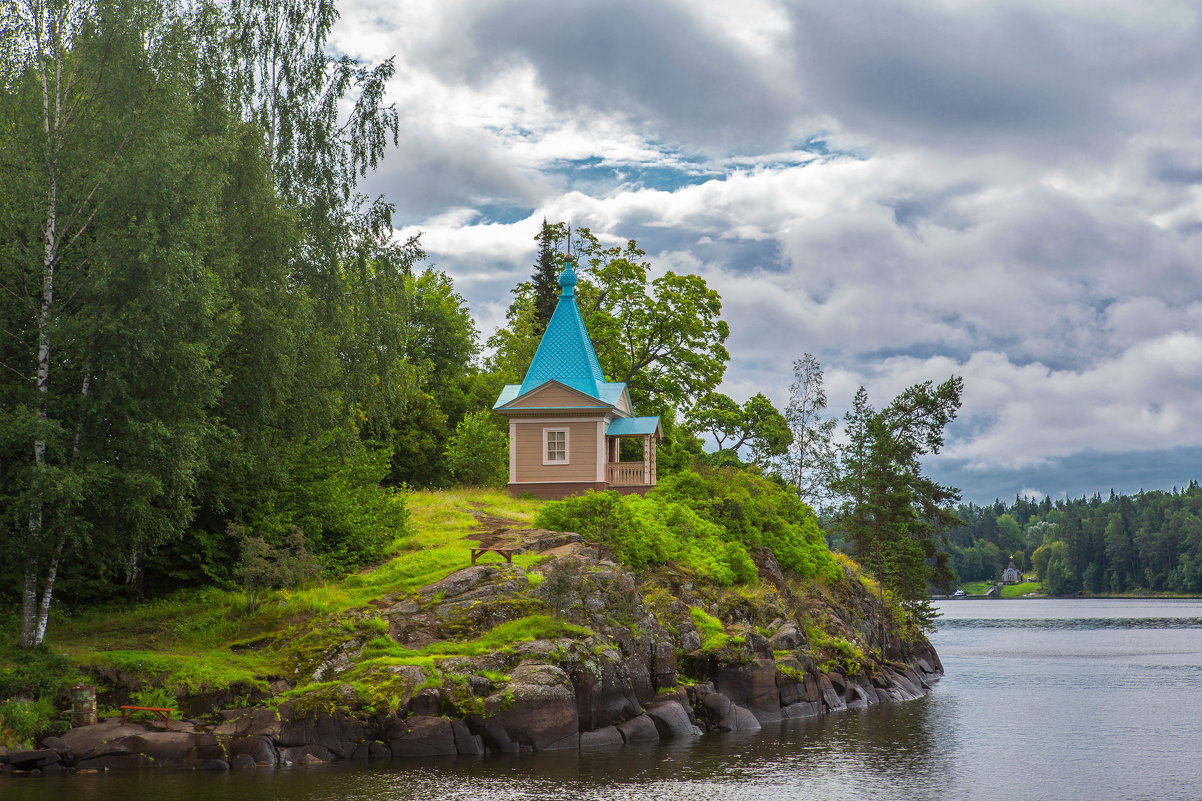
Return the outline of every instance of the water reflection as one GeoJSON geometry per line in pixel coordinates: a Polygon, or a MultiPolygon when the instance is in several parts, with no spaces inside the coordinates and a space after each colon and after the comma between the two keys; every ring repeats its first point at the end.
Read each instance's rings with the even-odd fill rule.
{"type": "Polygon", "coordinates": [[[704,801],[857,799],[972,800],[1202,799],[1202,770],[1197,766],[1196,747],[1202,739],[1202,603],[1131,601],[1025,601],[988,603],[950,602],[935,641],[949,674],[929,697],[920,701],[768,726],[761,732],[714,735],[674,743],[591,751],[323,766],[212,775],[158,771],[36,779],[0,779],[2,801],[42,801],[67,798],[88,801],[244,799],[251,801],[441,801],[682,799],[704,801]]]}
{"type": "Polygon", "coordinates": [[[5,781],[1,786],[5,801],[61,798],[100,801],[146,797],[168,800],[250,798],[256,801],[350,799],[357,801],[474,801],[478,799],[598,799],[670,798],[675,799],[814,798],[851,797],[871,799],[942,797],[931,787],[930,776],[951,773],[954,753],[946,750],[948,739],[943,720],[948,712],[927,699],[904,705],[858,711],[809,721],[786,721],[757,732],[728,733],[658,745],[650,744],[573,753],[542,753],[360,765],[338,765],[215,775],[157,771],[5,781]]]}
{"type": "Polygon", "coordinates": [[[1202,628],[1202,618],[1196,617],[1181,618],[1177,617],[1162,617],[1158,618],[1092,618],[1070,619],[1025,619],[1005,618],[951,619],[940,621],[940,629],[975,628],[1021,629],[1025,628],[1044,629],[1152,629],[1202,628]]]}

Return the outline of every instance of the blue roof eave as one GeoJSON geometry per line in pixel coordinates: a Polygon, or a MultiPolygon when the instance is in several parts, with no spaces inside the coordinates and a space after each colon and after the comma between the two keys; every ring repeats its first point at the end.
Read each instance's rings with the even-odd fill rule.
{"type": "Polygon", "coordinates": [[[610,422],[606,432],[607,436],[621,436],[652,435],[663,436],[659,416],[650,417],[637,417],[617,418],[610,422]]]}

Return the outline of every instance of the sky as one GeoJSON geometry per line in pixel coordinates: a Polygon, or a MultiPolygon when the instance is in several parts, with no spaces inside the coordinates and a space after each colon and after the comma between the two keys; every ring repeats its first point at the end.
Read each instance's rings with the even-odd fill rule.
{"type": "Polygon", "coordinates": [[[740,402],[758,391],[784,405],[795,361],[808,351],[820,359],[832,415],[841,417],[861,384],[878,407],[915,382],[964,377],[963,405],[942,452],[925,460],[928,472],[972,501],[1168,489],[1202,476],[1202,4],[1157,0],[843,0],[833,3],[763,0],[343,0],[334,46],[369,63],[395,57],[396,75],[389,88],[401,119],[400,143],[363,187],[395,203],[398,236],[419,233],[431,264],[451,275],[486,337],[502,322],[511,287],[532,272],[541,219],[589,227],[606,242],[637,241],[657,271],[696,272],[723,295],[731,358],[722,390],[740,402]]]}

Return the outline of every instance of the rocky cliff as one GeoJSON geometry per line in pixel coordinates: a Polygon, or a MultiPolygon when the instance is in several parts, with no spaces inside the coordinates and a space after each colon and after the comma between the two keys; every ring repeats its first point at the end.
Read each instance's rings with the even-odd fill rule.
{"type": "Polygon", "coordinates": [[[230,695],[192,698],[191,720],[152,725],[109,721],[47,739],[38,751],[0,754],[4,770],[97,770],[123,766],[164,765],[218,770],[321,761],[586,748],[759,728],[763,723],[919,698],[943,672],[939,659],[924,636],[901,625],[895,609],[882,602],[848,562],[840,582],[788,576],[767,548],[753,551],[759,582],[719,588],[671,566],[636,574],[575,534],[505,527],[506,521],[484,518],[488,534],[477,541],[543,557],[527,569],[508,563],[471,564],[413,592],[380,598],[363,608],[306,622],[241,647],[279,649],[284,670],[252,706],[232,708],[230,695]]]}

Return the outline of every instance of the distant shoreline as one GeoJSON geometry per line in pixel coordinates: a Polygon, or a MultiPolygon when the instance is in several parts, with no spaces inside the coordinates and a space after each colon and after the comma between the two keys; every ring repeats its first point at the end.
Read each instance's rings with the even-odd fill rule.
{"type": "Polygon", "coordinates": [[[1008,597],[1004,597],[977,595],[967,595],[959,598],[949,595],[931,596],[931,600],[948,601],[1016,601],[1039,600],[1202,600],[1202,595],[1085,595],[1063,596],[1039,595],[1008,597]]]}

